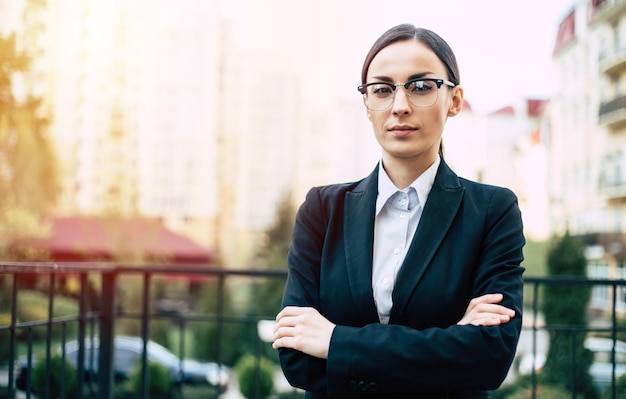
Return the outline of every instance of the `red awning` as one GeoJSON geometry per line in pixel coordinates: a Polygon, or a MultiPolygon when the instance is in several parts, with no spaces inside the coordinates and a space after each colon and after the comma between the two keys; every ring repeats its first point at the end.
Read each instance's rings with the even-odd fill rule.
{"type": "Polygon", "coordinates": [[[144,218],[110,218],[88,217],[61,217],[52,219],[50,235],[39,242],[42,248],[50,253],[54,260],[59,262],[67,261],[117,260],[127,258],[140,258],[152,262],[193,263],[209,264],[215,259],[214,252],[197,244],[189,238],[169,230],[159,220],[144,218]]]}

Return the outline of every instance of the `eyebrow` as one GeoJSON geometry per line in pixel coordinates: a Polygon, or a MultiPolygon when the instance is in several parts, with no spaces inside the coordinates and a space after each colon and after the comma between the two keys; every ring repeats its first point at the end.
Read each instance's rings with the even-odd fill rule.
{"type": "MultiPolygon", "coordinates": [[[[422,73],[418,73],[410,75],[407,81],[412,81],[410,80],[416,79],[423,78],[428,75],[434,75],[434,73],[430,72],[420,72],[422,73]]],[[[373,76],[372,79],[375,79],[384,82],[394,83],[392,78],[385,76],[373,76]]]]}

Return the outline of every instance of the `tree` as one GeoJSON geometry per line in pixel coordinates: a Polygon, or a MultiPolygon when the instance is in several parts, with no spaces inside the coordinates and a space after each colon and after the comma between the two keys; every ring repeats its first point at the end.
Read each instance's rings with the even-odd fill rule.
{"type": "MultiPolygon", "coordinates": [[[[258,266],[264,269],[282,269],[287,270],[287,256],[291,239],[291,235],[296,211],[293,205],[290,194],[286,194],[278,204],[276,212],[275,222],[266,232],[266,239],[256,258],[259,263],[258,266]]],[[[252,296],[255,300],[253,301],[255,314],[261,316],[275,315],[279,310],[285,283],[284,279],[270,278],[268,280],[259,282],[254,286],[252,296]]]]}
{"type": "MultiPolygon", "coordinates": [[[[283,278],[268,277],[267,279],[255,279],[249,284],[235,280],[226,285],[226,297],[223,305],[226,312],[248,317],[256,317],[266,319],[273,319],[279,310],[285,283],[283,278]],[[241,291],[246,294],[240,296],[241,291]]],[[[291,238],[291,233],[295,211],[288,194],[277,206],[275,222],[265,233],[265,243],[255,257],[256,262],[255,267],[259,269],[287,269],[287,253],[291,238]]],[[[235,364],[244,354],[257,353],[260,348],[256,322],[225,323],[221,332],[221,338],[223,343],[221,353],[221,361],[227,364],[235,364]]],[[[194,325],[194,334],[205,338],[194,346],[195,356],[207,360],[216,358],[215,347],[218,335],[217,325],[211,324],[194,325]]],[[[200,314],[217,314],[216,284],[214,280],[203,287],[197,306],[200,314]]],[[[266,350],[277,360],[277,355],[267,343],[263,343],[266,350]]]]}
{"type": "Polygon", "coordinates": [[[49,120],[41,110],[42,100],[25,93],[19,97],[15,95],[17,82],[27,74],[31,63],[30,57],[18,48],[15,33],[8,36],[0,36],[0,190],[3,194],[0,200],[0,257],[4,260],[21,260],[34,259],[41,260],[42,254],[23,243],[46,232],[41,227],[41,218],[54,208],[59,191],[58,164],[53,144],[47,133],[49,120]]]}
{"type": "MultiPolygon", "coordinates": [[[[564,330],[555,329],[550,332],[550,344],[545,366],[541,374],[543,382],[562,386],[571,391],[575,391],[588,399],[596,399],[597,395],[588,371],[593,359],[591,352],[584,347],[585,333],[570,331],[570,327],[583,327],[587,325],[586,311],[590,296],[590,288],[587,286],[556,283],[547,285],[544,290],[544,295],[542,306],[546,325],[554,327],[562,326],[569,327],[564,330]],[[575,376],[575,386],[572,386],[572,376],[575,376]]],[[[548,253],[547,265],[548,269],[548,275],[566,277],[586,277],[586,261],[583,250],[583,243],[577,238],[567,232],[562,238],[555,240],[548,253]]]]}

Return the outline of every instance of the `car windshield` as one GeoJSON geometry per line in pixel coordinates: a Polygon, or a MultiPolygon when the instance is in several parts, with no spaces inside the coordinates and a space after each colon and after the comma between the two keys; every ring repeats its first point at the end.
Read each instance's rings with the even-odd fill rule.
{"type": "Polygon", "coordinates": [[[178,367],[180,361],[178,357],[160,345],[153,342],[149,342],[148,347],[148,352],[150,357],[159,362],[165,364],[176,367],[178,367]]]}

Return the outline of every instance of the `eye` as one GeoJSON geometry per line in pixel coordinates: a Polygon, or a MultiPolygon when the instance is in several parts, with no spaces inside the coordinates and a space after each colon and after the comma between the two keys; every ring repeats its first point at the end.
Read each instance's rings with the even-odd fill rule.
{"type": "Polygon", "coordinates": [[[409,87],[409,92],[412,94],[422,95],[427,94],[433,90],[435,85],[435,83],[430,81],[424,80],[420,80],[416,81],[412,81],[409,87]]]}
{"type": "Polygon", "coordinates": [[[368,87],[368,93],[379,97],[385,97],[389,96],[393,94],[393,90],[391,86],[386,84],[376,84],[368,87]]]}

